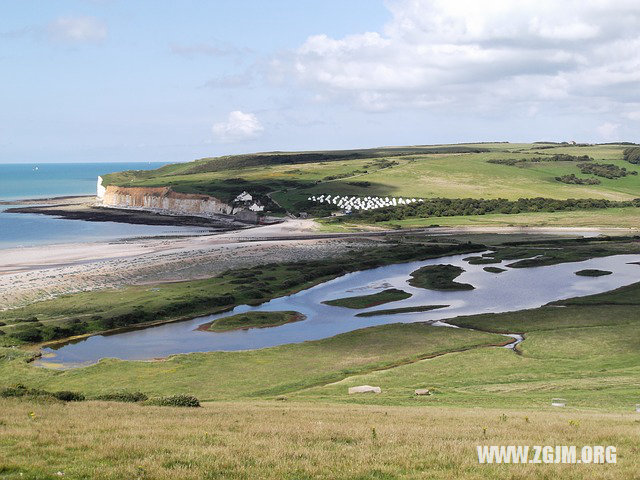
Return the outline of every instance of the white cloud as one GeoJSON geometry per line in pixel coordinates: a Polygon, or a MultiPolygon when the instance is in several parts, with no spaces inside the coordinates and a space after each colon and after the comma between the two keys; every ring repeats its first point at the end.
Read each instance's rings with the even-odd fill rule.
{"type": "Polygon", "coordinates": [[[255,138],[263,132],[264,128],[254,113],[245,113],[241,111],[231,111],[228,116],[227,121],[213,124],[212,131],[217,139],[224,143],[231,143],[255,138]]]}
{"type": "Polygon", "coordinates": [[[599,135],[603,140],[607,141],[611,141],[620,140],[619,135],[619,131],[620,125],[608,122],[607,122],[598,126],[596,130],[599,135]]]}
{"type": "Polygon", "coordinates": [[[47,31],[51,39],[59,41],[74,43],[95,43],[104,40],[107,36],[108,30],[106,25],[96,18],[87,16],[66,16],[59,17],[47,25],[47,31]]]}
{"type": "Polygon", "coordinates": [[[376,111],[403,108],[464,107],[468,109],[503,111],[510,106],[535,103],[540,108],[598,109],[624,115],[626,110],[640,101],[640,2],[633,0],[569,0],[562,2],[551,0],[494,0],[487,2],[472,0],[388,0],[387,5],[393,17],[382,31],[359,33],[336,39],[325,35],[312,35],[288,57],[274,61],[275,77],[286,78],[288,73],[322,98],[351,102],[359,108],[376,111]]]}

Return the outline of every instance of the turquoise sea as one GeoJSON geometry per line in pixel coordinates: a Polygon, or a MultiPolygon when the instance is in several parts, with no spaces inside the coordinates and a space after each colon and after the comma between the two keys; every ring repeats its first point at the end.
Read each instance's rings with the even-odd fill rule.
{"type": "Polygon", "coordinates": [[[103,174],[126,170],[145,170],[158,168],[165,164],[157,163],[137,162],[139,163],[55,163],[33,164],[0,164],[0,200],[7,200],[41,198],[56,196],[95,194],[97,177],[103,174]]]}
{"type": "MultiPolygon", "coordinates": [[[[157,226],[135,225],[111,222],[90,222],[78,220],[68,220],[43,215],[29,214],[11,214],[4,211],[12,206],[0,205],[0,248],[9,248],[21,246],[116,239],[143,236],[192,233],[203,230],[190,227],[157,226]]],[[[9,200],[42,198],[73,195],[88,195],[95,194],[98,175],[125,170],[156,169],[164,164],[159,163],[46,163],[44,164],[0,164],[0,201],[9,200]]]]}

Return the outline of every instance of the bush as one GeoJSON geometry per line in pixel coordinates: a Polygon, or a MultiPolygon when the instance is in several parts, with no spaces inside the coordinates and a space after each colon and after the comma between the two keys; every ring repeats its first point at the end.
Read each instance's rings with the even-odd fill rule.
{"type": "Polygon", "coordinates": [[[126,402],[134,403],[148,400],[147,395],[141,392],[132,392],[122,391],[106,394],[100,395],[94,398],[97,400],[109,401],[126,402]]]}
{"type": "Polygon", "coordinates": [[[16,323],[31,323],[38,322],[38,317],[36,316],[32,316],[30,317],[18,319],[15,320],[16,323]]]}
{"type": "Polygon", "coordinates": [[[147,404],[158,406],[185,407],[200,407],[200,403],[198,399],[194,396],[190,395],[186,395],[180,394],[181,395],[176,395],[158,398],[150,400],[147,404]]]}
{"type": "Polygon", "coordinates": [[[27,395],[28,388],[21,384],[17,384],[17,385],[10,387],[5,388],[0,391],[0,397],[6,398],[15,397],[21,397],[27,395]]]}
{"type": "Polygon", "coordinates": [[[47,341],[65,338],[83,334],[89,332],[89,325],[85,322],[77,320],[73,320],[66,324],[58,326],[45,326],[41,331],[42,340],[47,341]]]}
{"type": "Polygon", "coordinates": [[[13,332],[11,336],[17,339],[24,342],[33,343],[39,342],[43,340],[42,332],[37,328],[28,328],[13,332]]]}
{"type": "Polygon", "coordinates": [[[610,179],[614,179],[627,176],[628,175],[637,175],[637,171],[627,171],[626,168],[621,168],[613,164],[589,163],[580,163],[578,166],[583,174],[591,174],[610,179]]]}
{"type": "Polygon", "coordinates": [[[587,179],[577,177],[574,173],[566,175],[555,177],[555,180],[564,183],[571,184],[586,185],[590,185],[601,184],[600,180],[591,178],[585,178],[587,179]]]}
{"type": "Polygon", "coordinates": [[[59,400],[66,402],[77,402],[85,400],[85,396],[81,393],[69,391],[61,391],[57,392],[54,392],[52,395],[59,400]]]}
{"type": "Polygon", "coordinates": [[[633,164],[640,164],[640,147],[629,147],[631,148],[626,148],[623,152],[623,159],[633,164]]]}
{"type": "Polygon", "coordinates": [[[54,398],[63,402],[80,401],[85,401],[85,396],[81,393],[69,391],[49,392],[44,390],[29,388],[22,384],[18,384],[11,387],[7,387],[0,391],[0,397],[8,398],[31,397],[43,397],[54,398]]]}
{"type": "Polygon", "coordinates": [[[516,158],[498,159],[493,159],[487,160],[488,163],[512,166],[523,166],[528,163],[553,162],[577,162],[575,161],[586,162],[593,161],[593,158],[586,155],[580,156],[576,156],[565,154],[556,154],[542,157],[534,157],[515,159],[516,158]]]}

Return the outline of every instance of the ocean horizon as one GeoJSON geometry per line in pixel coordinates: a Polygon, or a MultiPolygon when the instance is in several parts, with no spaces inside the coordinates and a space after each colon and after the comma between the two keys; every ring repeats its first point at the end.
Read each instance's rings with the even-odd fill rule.
{"type": "Polygon", "coordinates": [[[96,193],[97,176],[125,170],[148,170],[155,169],[167,164],[166,162],[129,162],[69,163],[61,162],[59,163],[0,163],[0,201],[9,201],[13,200],[75,195],[90,195],[96,193]]]}
{"type": "MultiPolygon", "coordinates": [[[[139,225],[111,222],[93,222],[81,220],[71,220],[39,214],[7,213],[8,205],[0,205],[0,249],[40,245],[94,241],[106,241],[133,237],[192,233],[203,228],[169,226],[139,225]]],[[[124,162],[122,163],[80,163],[0,164],[0,201],[7,201],[82,195],[95,195],[98,175],[127,170],[148,170],[158,168],[167,163],[157,162],[124,162]]]]}

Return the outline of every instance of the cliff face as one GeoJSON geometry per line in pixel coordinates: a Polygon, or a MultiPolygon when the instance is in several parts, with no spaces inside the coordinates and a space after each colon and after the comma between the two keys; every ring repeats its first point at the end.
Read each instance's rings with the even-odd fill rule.
{"type": "Polygon", "coordinates": [[[205,216],[220,214],[233,214],[233,207],[218,199],[207,195],[176,193],[169,187],[128,187],[108,186],[102,191],[98,190],[98,198],[102,192],[102,204],[106,206],[125,208],[135,208],[171,214],[205,216]]]}

